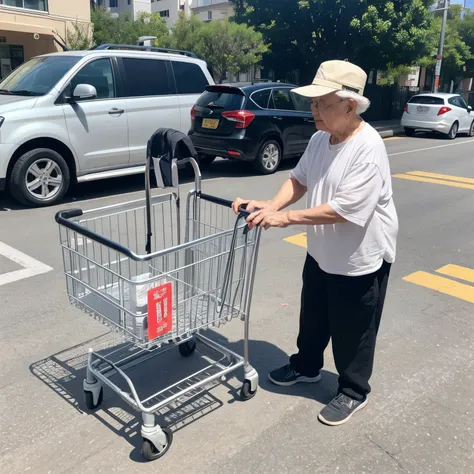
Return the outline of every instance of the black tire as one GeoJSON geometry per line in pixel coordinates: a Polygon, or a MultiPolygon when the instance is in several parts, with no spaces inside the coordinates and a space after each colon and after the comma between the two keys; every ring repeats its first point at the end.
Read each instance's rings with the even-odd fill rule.
{"type": "Polygon", "coordinates": [[[209,166],[210,165],[214,162],[217,157],[216,156],[208,155],[199,155],[199,165],[203,167],[209,166]]]}
{"type": "MultiPolygon", "coordinates": [[[[21,156],[14,165],[10,176],[9,189],[13,197],[22,204],[27,206],[42,207],[49,206],[60,202],[69,188],[70,184],[70,170],[65,160],[60,154],[53,150],[45,148],[38,148],[30,151],[21,156]],[[60,170],[61,174],[61,183],[58,187],[57,191],[50,197],[43,199],[34,196],[27,188],[26,180],[28,171],[35,162],[42,163],[48,160],[55,163],[60,170]]],[[[56,172],[56,177],[59,176],[56,172]]]]}
{"type": "Polygon", "coordinates": [[[193,338],[179,345],[178,348],[181,355],[181,356],[185,357],[189,357],[195,352],[196,346],[196,342],[195,338],[193,338]]]}
{"type": "Polygon", "coordinates": [[[242,401],[246,401],[249,400],[254,397],[257,391],[258,390],[252,391],[251,388],[251,384],[250,380],[244,380],[244,383],[242,387],[240,392],[240,396],[242,401]]]}
{"type": "Polygon", "coordinates": [[[93,393],[90,391],[84,391],[84,395],[85,403],[88,409],[90,410],[94,410],[98,408],[101,404],[103,400],[103,388],[101,388],[99,395],[97,404],[94,404],[93,397],[93,393]]]}
{"type": "Polygon", "coordinates": [[[448,139],[453,140],[456,138],[459,128],[459,126],[457,122],[454,122],[447,136],[448,139]]]}
{"type": "Polygon", "coordinates": [[[409,137],[413,137],[415,133],[415,129],[411,128],[405,128],[405,135],[409,137]]]}
{"type": "Polygon", "coordinates": [[[150,461],[152,461],[160,458],[166,454],[171,446],[173,439],[173,432],[168,428],[162,428],[162,430],[165,434],[167,439],[167,444],[162,451],[157,451],[156,447],[147,439],[143,439],[142,449],[141,451],[144,458],[150,461]]]}
{"type": "Polygon", "coordinates": [[[471,124],[471,125],[468,135],[470,137],[474,137],[474,120],[471,124]]]}
{"type": "Polygon", "coordinates": [[[279,143],[275,140],[270,139],[264,142],[260,147],[256,157],[253,163],[255,169],[261,174],[272,174],[276,172],[281,162],[282,156],[282,149],[279,143]],[[275,150],[277,153],[277,157],[270,160],[265,156],[272,152],[269,150],[275,150]],[[275,161],[273,165],[269,167],[269,161],[275,161]]]}

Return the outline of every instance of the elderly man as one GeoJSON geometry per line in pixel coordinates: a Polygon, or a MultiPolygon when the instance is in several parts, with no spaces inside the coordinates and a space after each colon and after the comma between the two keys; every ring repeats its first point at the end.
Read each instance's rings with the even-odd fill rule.
{"type": "Polygon", "coordinates": [[[312,85],[295,89],[294,92],[312,99],[312,111],[318,132],[313,135],[303,156],[275,197],[269,201],[254,201],[237,198],[234,204],[234,212],[244,203],[252,213],[248,218],[249,225],[267,228],[307,225],[308,252],[303,272],[299,335],[297,340],[298,352],[292,355],[288,364],[271,372],[268,376],[272,382],[281,386],[289,386],[300,382],[313,383],[320,381],[324,352],[331,338],[334,358],[339,377],[338,395],[319,413],[319,421],[332,426],[345,423],[356,412],[365,407],[370,389],[369,380],[372,373],[377,333],[379,328],[391,265],[395,258],[398,219],[392,196],[390,167],[384,143],[378,133],[359,117],[371,104],[362,94],[368,77],[362,69],[346,61],[329,61],[321,64],[312,85]],[[305,210],[284,210],[307,194],[307,205],[305,210]]]}

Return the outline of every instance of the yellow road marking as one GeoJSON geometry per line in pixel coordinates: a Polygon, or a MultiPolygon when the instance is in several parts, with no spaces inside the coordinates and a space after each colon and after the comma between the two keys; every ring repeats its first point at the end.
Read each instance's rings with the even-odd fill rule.
{"type": "Polygon", "coordinates": [[[473,178],[469,178],[447,175],[434,173],[419,171],[411,171],[406,173],[406,174],[424,177],[431,178],[435,178],[450,181],[455,181],[459,182],[464,183],[474,184],[474,180],[473,178]]]}
{"type": "Polygon", "coordinates": [[[307,234],[305,233],[301,233],[284,239],[284,241],[285,241],[292,244],[297,245],[304,248],[307,248],[307,234]]]}
{"type": "Polygon", "coordinates": [[[397,140],[403,139],[405,137],[398,136],[394,136],[392,137],[388,137],[384,139],[384,141],[388,141],[397,140]]]}
{"type": "Polygon", "coordinates": [[[471,303],[474,303],[474,287],[442,277],[425,272],[419,271],[405,277],[404,280],[424,287],[430,289],[458,298],[471,303]]]}
{"type": "Polygon", "coordinates": [[[472,269],[452,264],[449,264],[435,271],[444,275],[474,283],[474,269],[472,269]]]}
{"type": "Polygon", "coordinates": [[[423,182],[435,184],[439,184],[448,186],[461,188],[474,190],[474,184],[469,184],[445,181],[439,179],[435,179],[416,176],[405,174],[396,174],[392,177],[408,180],[423,182]]]}

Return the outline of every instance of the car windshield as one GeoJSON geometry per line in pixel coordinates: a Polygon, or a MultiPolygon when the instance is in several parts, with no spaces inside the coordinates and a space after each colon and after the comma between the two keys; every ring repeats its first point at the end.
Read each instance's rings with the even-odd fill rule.
{"type": "Polygon", "coordinates": [[[74,56],[63,55],[59,56],[50,56],[33,58],[16,69],[0,83],[0,94],[34,96],[39,96],[47,94],[66,73],[72,67],[80,60],[80,56],[74,56]]]}

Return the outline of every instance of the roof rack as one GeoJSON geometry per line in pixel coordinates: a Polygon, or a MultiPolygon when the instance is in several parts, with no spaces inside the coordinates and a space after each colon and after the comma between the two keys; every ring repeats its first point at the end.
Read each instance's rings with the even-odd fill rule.
{"type": "Polygon", "coordinates": [[[121,44],[103,44],[92,49],[97,50],[110,50],[114,49],[123,50],[131,50],[146,51],[166,53],[179,54],[189,57],[199,59],[196,54],[188,51],[174,49],[153,47],[149,46],[144,46],[121,44]]]}

